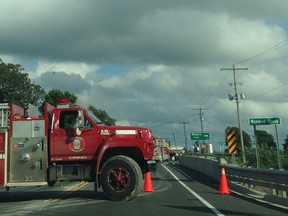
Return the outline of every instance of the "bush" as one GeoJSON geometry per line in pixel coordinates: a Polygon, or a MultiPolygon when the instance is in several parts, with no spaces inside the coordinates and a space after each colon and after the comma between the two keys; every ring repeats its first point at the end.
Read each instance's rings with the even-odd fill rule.
{"type": "MultiPolygon", "coordinates": [[[[259,158],[260,168],[268,169],[271,168],[278,169],[279,167],[278,160],[277,151],[274,147],[273,149],[267,148],[262,148],[260,149],[259,150],[259,158]]],[[[256,153],[255,149],[251,150],[247,150],[245,153],[246,158],[247,166],[255,167],[256,169],[257,165],[256,153]]],[[[280,159],[282,166],[283,169],[288,169],[288,152],[286,151],[287,152],[280,151],[280,159]]]]}

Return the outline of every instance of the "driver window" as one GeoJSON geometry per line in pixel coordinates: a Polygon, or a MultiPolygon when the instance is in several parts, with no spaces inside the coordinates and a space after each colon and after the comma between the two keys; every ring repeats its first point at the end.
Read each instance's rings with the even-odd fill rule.
{"type": "Polygon", "coordinates": [[[65,129],[70,129],[77,128],[78,125],[77,124],[78,112],[76,111],[62,111],[60,114],[60,120],[59,124],[60,128],[65,129]]]}
{"type": "Polygon", "coordinates": [[[88,128],[92,128],[92,125],[90,121],[84,116],[84,127],[88,128]]]}

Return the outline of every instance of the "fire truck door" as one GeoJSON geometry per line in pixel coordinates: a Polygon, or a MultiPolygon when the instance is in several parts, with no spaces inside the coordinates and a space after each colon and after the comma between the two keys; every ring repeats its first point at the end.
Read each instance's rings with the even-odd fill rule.
{"type": "Polygon", "coordinates": [[[51,162],[64,161],[73,161],[86,160],[91,159],[94,155],[95,150],[97,147],[95,144],[95,138],[93,135],[93,130],[85,130],[84,132],[79,129],[79,125],[77,125],[78,112],[74,110],[73,111],[69,110],[70,111],[61,111],[59,121],[59,127],[54,129],[54,135],[53,142],[51,150],[51,162]]]}
{"type": "Polygon", "coordinates": [[[45,121],[41,119],[42,120],[30,120],[16,121],[12,122],[12,132],[13,136],[10,138],[9,151],[9,158],[8,156],[9,164],[9,174],[8,183],[18,183],[41,182],[45,182],[47,179],[46,175],[47,163],[47,139],[45,136],[45,121]]]}

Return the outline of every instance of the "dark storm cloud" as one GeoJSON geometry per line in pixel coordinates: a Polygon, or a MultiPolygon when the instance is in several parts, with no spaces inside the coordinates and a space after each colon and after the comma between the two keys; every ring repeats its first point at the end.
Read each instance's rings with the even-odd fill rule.
{"type": "MultiPolygon", "coordinates": [[[[279,18],[285,9],[278,4],[271,3],[261,4],[263,14],[256,10],[257,4],[242,0],[240,4],[229,1],[209,1],[208,5],[206,1],[174,1],[170,0],[146,1],[118,0],[106,1],[102,0],[94,1],[64,1],[56,1],[32,2],[28,5],[20,0],[15,5],[9,1],[1,5],[0,18],[5,21],[0,23],[0,49],[2,53],[9,54],[17,53],[17,55],[29,58],[39,58],[44,57],[51,60],[64,61],[72,61],[96,63],[153,64],[173,64],[177,65],[188,64],[200,64],[228,60],[232,57],[226,54],[221,41],[226,39],[222,36],[223,29],[230,28],[226,24],[235,12],[241,17],[246,12],[262,17],[270,6],[278,10],[279,18]],[[223,23],[218,20],[215,14],[220,12],[227,16],[223,23]],[[249,3],[249,7],[244,6],[249,3]]],[[[271,11],[269,15],[274,15],[271,11]]],[[[232,39],[230,43],[235,43],[232,39]]]]}

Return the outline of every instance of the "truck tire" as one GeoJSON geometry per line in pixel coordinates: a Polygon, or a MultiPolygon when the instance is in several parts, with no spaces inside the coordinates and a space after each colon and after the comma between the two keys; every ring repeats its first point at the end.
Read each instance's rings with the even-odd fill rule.
{"type": "Polygon", "coordinates": [[[53,187],[55,185],[56,181],[48,181],[48,185],[49,187],[53,187]]]}
{"type": "Polygon", "coordinates": [[[143,175],[141,170],[139,166],[132,158],[126,156],[121,155],[115,156],[107,160],[104,164],[101,171],[100,180],[103,190],[108,199],[115,201],[127,201],[132,199],[137,196],[143,186],[143,175]]]}

